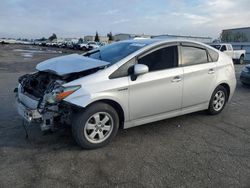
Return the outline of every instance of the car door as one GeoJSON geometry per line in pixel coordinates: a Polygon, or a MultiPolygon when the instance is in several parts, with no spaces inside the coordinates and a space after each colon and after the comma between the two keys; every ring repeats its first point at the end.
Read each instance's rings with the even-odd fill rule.
{"type": "Polygon", "coordinates": [[[137,58],[137,64],[146,64],[149,68],[149,72],[145,74],[138,76],[136,80],[131,80],[130,78],[129,85],[130,88],[129,93],[129,104],[130,116],[131,120],[139,119],[145,117],[162,114],[163,113],[175,111],[180,110],[181,106],[182,92],[182,82],[183,72],[182,68],[178,66],[179,62],[178,53],[178,49],[177,45],[168,46],[160,47],[157,49],[152,50],[142,55],[137,58]]]}
{"type": "Polygon", "coordinates": [[[216,63],[211,60],[206,49],[200,46],[194,46],[188,43],[181,46],[181,61],[183,69],[183,102],[182,107],[183,109],[203,104],[209,101],[211,96],[212,91],[214,88],[214,84],[216,80],[216,63]]]}
{"type": "Polygon", "coordinates": [[[233,50],[230,44],[228,44],[226,45],[226,49],[225,53],[232,58],[233,58],[234,54],[233,50]]]}

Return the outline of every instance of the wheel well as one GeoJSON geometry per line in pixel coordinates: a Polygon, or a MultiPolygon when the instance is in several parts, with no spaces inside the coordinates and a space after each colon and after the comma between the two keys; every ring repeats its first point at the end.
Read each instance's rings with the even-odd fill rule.
{"type": "Polygon", "coordinates": [[[119,117],[119,122],[120,128],[123,128],[124,121],[125,117],[124,116],[124,112],[120,104],[112,100],[108,99],[104,99],[102,100],[94,101],[94,102],[88,105],[88,106],[94,103],[101,102],[108,104],[113,107],[116,111],[119,117]]]}
{"type": "Polygon", "coordinates": [[[227,92],[227,96],[228,94],[227,99],[227,101],[230,95],[230,88],[228,84],[224,83],[223,83],[219,85],[223,86],[226,90],[227,92]]]}
{"type": "Polygon", "coordinates": [[[240,58],[242,56],[244,59],[244,54],[241,54],[240,58]]]}

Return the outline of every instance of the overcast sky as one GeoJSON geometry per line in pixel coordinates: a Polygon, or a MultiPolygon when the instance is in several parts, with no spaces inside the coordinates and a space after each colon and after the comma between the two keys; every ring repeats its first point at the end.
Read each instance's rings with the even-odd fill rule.
{"type": "Polygon", "coordinates": [[[125,0],[121,1],[115,0],[0,0],[0,37],[11,37],[32,38],[47,37],[54,33],[59,37],[81,37],[88,34],[94,35],[97,30],[101,35],[105,35],[112,30],[112,34],[123,33],[134,33],[139,34],[143,33],[152,35],[163,34],[191,35],[196,36],[210,36],[217,39],[222,29],[250,26],[250,0],[210,0],[206,1],[198,0],[141,0],[125,0]]]}

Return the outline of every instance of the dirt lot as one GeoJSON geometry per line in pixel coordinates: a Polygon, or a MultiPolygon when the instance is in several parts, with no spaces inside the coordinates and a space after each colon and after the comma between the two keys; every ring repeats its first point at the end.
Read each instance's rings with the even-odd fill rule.
{"type": "MultiPolygon", "coordinates": [[[[0,45],[0,169],[0,187],[104,187],[250,187],[250,88],[244,87],[238,82],[234,97],[221,114],[216,116],[210,116],[203,112],[199,112],[146,125],[126,130],[120,130],[116,138],[106,147],[96,150],[81,150],[74,142],[69,129],[64,129],[52,134],[42,135],[38,127],[33,125],[29,129],[30,138],[26,140],[20,117],[15,112],[13,90],[16,85],[18,76],[28,72],[33,71],[36,64],[42,60],[72,52],[67,50],[62,51],[58,49],[35,48],[31,46],[5,45],[0,45]]],[[[236,74],[238,79],[241,66],[236,64],[236,74]]]]}

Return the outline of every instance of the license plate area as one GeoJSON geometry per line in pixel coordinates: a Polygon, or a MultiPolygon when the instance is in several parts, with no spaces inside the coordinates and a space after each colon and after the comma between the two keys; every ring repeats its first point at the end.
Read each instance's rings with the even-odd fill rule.
{"type": "Polygon", "coordinates": [[[21,103],[17,101],[17,104],[18,114],[22,116],[26,121],[31,122],[34,120],[42,118],[41,114],[36,110],[33,110],[29,109],[26,107],[21,103]]]}

